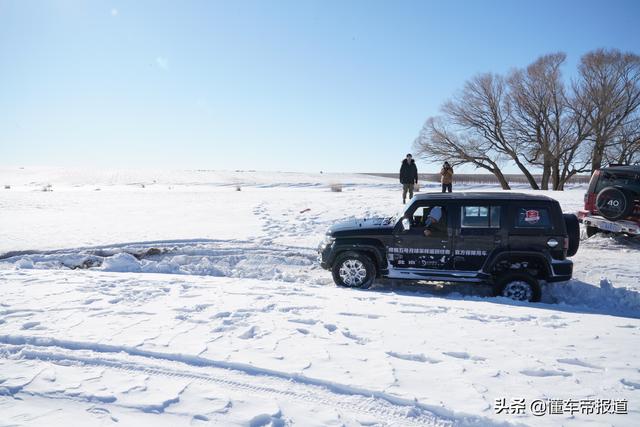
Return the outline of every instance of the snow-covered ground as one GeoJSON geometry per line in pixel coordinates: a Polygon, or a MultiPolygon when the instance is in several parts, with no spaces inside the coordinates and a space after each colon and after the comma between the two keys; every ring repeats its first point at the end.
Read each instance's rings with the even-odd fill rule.
{"type": "MultiPolygon", "coordinates": [[[[401,206],[396,180],[360,175],[195,171],[100,171],[0,168],[0,425],[289,425],[640,425],[640,242],[600,235],[581,242],[572,282],[544,287],[542,303],[526,304],[490,297],[483,287],[381,282],[366,291],[335,288],[328,273],[317,266],[315,247],[330,223],[343,218],[395,213],[401,206]],[[536,399],[611,399],[628,401],[627,415],[533,415],[527,404],[536,399]],[[495,414],[495,400],[526,399],[525,414],[495,414]],[[343,192],[330,192],[330,184],[342,184],[343,192]]],[[[568,213],[580,209],[585,188],[577,187],[552,195],[568,213]]],[[[489,191],[496,188],[470,185],[466,190],[489,191]]]]}

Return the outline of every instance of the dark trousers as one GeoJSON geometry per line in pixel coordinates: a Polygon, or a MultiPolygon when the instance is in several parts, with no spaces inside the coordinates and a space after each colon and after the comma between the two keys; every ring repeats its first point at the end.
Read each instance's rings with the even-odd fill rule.
{"type": "Polygon", "coordinates": [[[407,203],[406,202],[407,191],[409,193],[409,197],[410,199],[414,197],[413,196],[414,184],[412,183],[410,184],[403,184],[403,195],[402,193],[403,199],[403,203],[407,203]]]}
{"type": "Polygon", "coordinates": [[[446,184],[442,183],[442,193],[448,192],[451,193],[452,191],[452,183],[446,184]]]}

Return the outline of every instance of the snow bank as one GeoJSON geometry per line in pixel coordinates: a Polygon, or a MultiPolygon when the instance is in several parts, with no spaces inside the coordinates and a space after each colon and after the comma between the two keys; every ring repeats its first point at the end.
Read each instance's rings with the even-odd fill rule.
{"type": "Polygon", "coordinates": [[[271,244],[265,245],[239,241],[228,242],[218,241],[217,242],[159,243],[149,246],[131,245],[94,248],[66,251],[57,251],[41,254],[28,254],[11,256],[0,260],[0,268],[33,269],[90,269],[111,272],[131,272],[233,277],[267,280],[280,280],[288,282],[331,283],[330,278],[317,266],[317,254],[312,250],[271,244]]]}
{"type": "Polygon", "coordinates": [[[99,268],[104,271],[121,272],[139,272],[142,270],[140,262],[132,255],[128,253],[119,253],[109,257],[104,257],[99,268]]]}
{"type": "Polygon", "coordinates": [[[616,287],[606,278],[602,278],[598,286],[596,286],[574,279],[566,283],[554,284],[548,284],[545,289],[547,293],[544,300],[550,300],[563,305],[582,307],[597,311],[603,313],[640,318],[640,292],[624,287],[616,287]]]}

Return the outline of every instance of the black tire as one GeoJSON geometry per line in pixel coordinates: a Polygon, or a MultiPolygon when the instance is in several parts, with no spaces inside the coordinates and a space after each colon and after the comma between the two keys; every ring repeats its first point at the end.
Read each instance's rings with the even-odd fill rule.
{"type": "Polygon", "coordinates": [[[600,230],[598,227],[590,226],[586,226],[586,234],[588,238],[591,237],[600,232],[600,230]]]}
{"type": "Polygon", "coordinates": [[[567,256],[574,256],[577,252],[579,247],[580,237],[580,228],[578,218],[573,214],[563,214],[564,219],[569,239],[569,243],[567,251],[567,256]]]}
{"type": "Polygon", "coordinates": [[[531,276],[530,274],[522,272],[507,272],[497,278],[494,288],[494,292],[496,296],[501,296],[518,301],[523,301],[536,302],[540,301],[541,295],[541,289],[538,280],[531,276]]]}
{"type": "Polygon", "coordinates": [[[371,286],[376,276],[376,268],[374,263],[369,256],[360,252],[352,251],[348,251],[338,255],[333,264],[332,273],[334,281],[338,286],[365,289],[371,286]]]}
{"type": "Polygon", "coordinates": [[[614,187],[606,187],[598,193],[596,200],[596,207],[600,214],[607,219],[614,221],[623,219],[629,216],[633,210],[633,198],[625,189],[614,187]]]}

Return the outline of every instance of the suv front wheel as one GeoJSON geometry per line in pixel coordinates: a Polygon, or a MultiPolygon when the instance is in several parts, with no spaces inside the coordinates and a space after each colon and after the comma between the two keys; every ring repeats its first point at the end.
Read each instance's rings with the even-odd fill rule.
{"type": "Polygon", "coordinates": [[[338,286],[357,288],[367,288],[371,286],[376,276],[376,269],[374,263],[368,256],[358,252],[349,251],[338,255],[333,265],[332,270],[334,281],[338,286]]]}
{"type": "Polygon", "coordinates": [[[518,301],[523,301],[536,302],[540,300],[541,294],[540,286],[538,280],[533,277],[529,274],[521,272],[509,272],[497,278],[495,285],[495,292],[496,296],[503,296],[518,301]]]}

